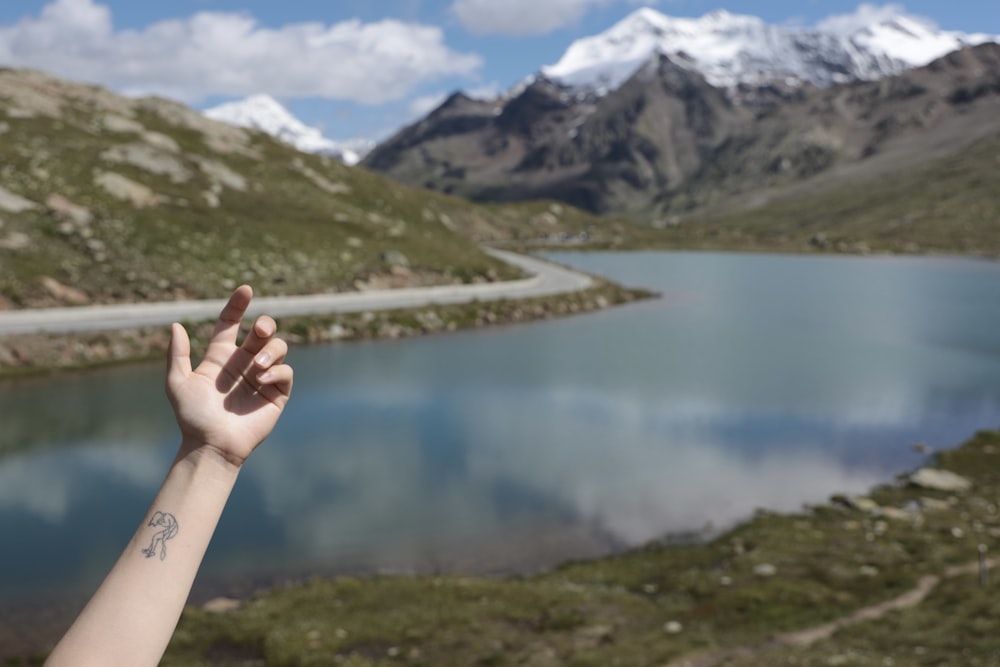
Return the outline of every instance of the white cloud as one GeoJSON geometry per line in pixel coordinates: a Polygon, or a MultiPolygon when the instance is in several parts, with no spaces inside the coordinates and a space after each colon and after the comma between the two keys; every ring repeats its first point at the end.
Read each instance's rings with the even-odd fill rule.
{"type": "Polygon", "coordinates": [[[317,22],[291,24],[275,28],[260,26],[251,15],[243,13],[202,12],[183,19],[161,21],[138,30],[115,30],[109,8],[92,0],[56,0],[43,8],[40,14],[0,28],[0,64],[36,68],[74,79],[102,84],[129,94],[160,93],[194,104],[211,95],[241,96],[261,92],[283,97],[316,96],[374,104],[405,98],[419,84],[449,76],[472,76],[483,64],[478,54],[455,52],[444,43],[443,31],[437,27],[391,20],[368,23],[352,20],[328,25],[317,22]]]}
{"type": "Polygon", "coordinates": [[[893,19],[900,16],[905,16],[909,19],[928,25],[934,25],[927,19],[907,14],[905,8],[900,4],[877,5],[864,3],[858,6],[854,13],[830,16],[817,24],[817,28],[825,32],[830,32],[847,36],[854,35],[859,31],[876,24],[893,19]]]}
{"type": "Polygon", "coordinates": [[[473,32],[482,34],[529,35],[541,35],[575,23],[587,13],[593,9],[613,4],[621,0],[506,0],[500,2],[496,0],[454,0],[451,7],[452,12],[464,27],[473,32]]]}

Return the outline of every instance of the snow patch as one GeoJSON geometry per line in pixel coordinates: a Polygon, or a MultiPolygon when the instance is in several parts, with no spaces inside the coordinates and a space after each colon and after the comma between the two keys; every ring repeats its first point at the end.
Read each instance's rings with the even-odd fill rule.
{"type": "Polygon", "coordinates": [[[292,114],[274,98],[265,94],[256,94],[239,101],[227,103],[205,110],[204,115],[212,119],[241,127],[259,130],[295,147],[300,151],[325,155],[338,159],[349,165],[357,164],[374,146],[374,142],[363,139],[340,142],[326,138],[319,129],[306,125],[292,114]]]}

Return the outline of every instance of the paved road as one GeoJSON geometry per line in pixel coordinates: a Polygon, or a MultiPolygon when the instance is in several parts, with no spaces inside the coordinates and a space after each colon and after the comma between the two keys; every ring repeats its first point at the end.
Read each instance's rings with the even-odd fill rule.
{"type": "MultiPolygon", "coordinates": [[[[591,277],[531,257],[487,248],[489,254],[521,268],[532,277],[521,280],[484,284],[411,288],[344,293],[280,297],[257,297],[252,303],[247,315],[252,317],[265,312],[274,316],[311,315],[420,307],[432,304],[452,304],[503,299],[518,299],[547,296],[585,289],[593,284],[591,277]]],[[[34,309],[0,312],[0,335],[32,333],[107,330],[163,325],[182,320],[193,321],[212,319],[217,315],[226,300],[212,300],[163,302],[46,309],[34,309]]]]}

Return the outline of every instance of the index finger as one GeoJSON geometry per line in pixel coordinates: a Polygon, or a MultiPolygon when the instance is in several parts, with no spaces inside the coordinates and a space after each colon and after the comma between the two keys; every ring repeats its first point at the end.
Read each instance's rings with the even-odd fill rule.
{"type": "Polygon", "coordinates": [[[239,334],[240,324],[253,296],[252,288],[248,285],[240,285],[232,294],[220,313],[218,321],[211,337],[210,344],[224,343],[235,345],[239,334]]]}

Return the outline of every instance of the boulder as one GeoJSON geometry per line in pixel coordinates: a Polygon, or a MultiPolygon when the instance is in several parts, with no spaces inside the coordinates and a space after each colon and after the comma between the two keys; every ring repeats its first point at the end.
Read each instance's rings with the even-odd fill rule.
{"type": "Polygon", "coordinates": [[[94,177],[94,182],[114,197],[129,202],[136,208],[144,208],[154,206],[163,201],[163,197],[144,185],[115,172],[97,172],[94,177]]]}
{"type": "Polygon", "coordinates": [[[101,159],[112,162],[130,165],[156,175],[167,176],[173,183],[183,183],[190,179],[192,175],[190,170],[170,151],[145,143],[132,143],[113,146],[101,153],[101,159]]]}
{"type": "Polygon", "coordinates": [[[26,198],[20,196],[0,186],[0,209],[12,213],[18,213],[29,210],[38,208],[38,204],[26,198]]]}
{"type": "Polygon", "coordinates": [[[46,199],[45,204],[51,214],[58,219],[71,221],[77,225],[84,226],[89,224],[93,219],[93,215],[90,210],[69,200],[65,197],[59,194],[52,194],[46,199]]]}
{"type": "Polygon", "coordinates": [[[77,288],[65,285],[53,278],[48,276],[42,276],[41,281],[43,286],[50,294],[53,297],[59,301],[77,305],[83,305],[89,303],[89,298],[85,292],[77,288]]]}
{"type": "Polygon", "coordinates": [[[838,495],[831,498],[834,502],[847,507],[853,510],[870,514],[880,514],[882,509],[879,504],[874,501],[869,497],[857,495],[838,495]]]}
{"type": "Polygon", "coordinates": [[[383,262],[391,267],[409,267],[410,264],[408,258],[401,252],[394,250],[388,250],[381,253],[380,257],[383,262]]]}
{"type": "Polygon", "coordinates": [[[931,468],[922,468],[907,476],[907,482],[911,485],[921,488],[949,492],[963,492],[971,488],[971,482],[957,474],[949,471],[931,468]]]}
{"type": "Polygon", "coordinates": [[[777,572],[777,568],[773,564],[767,563],[761,563],[754,566],[753,571],[754,574],[760,577],[773,577],[777,572]]]}

